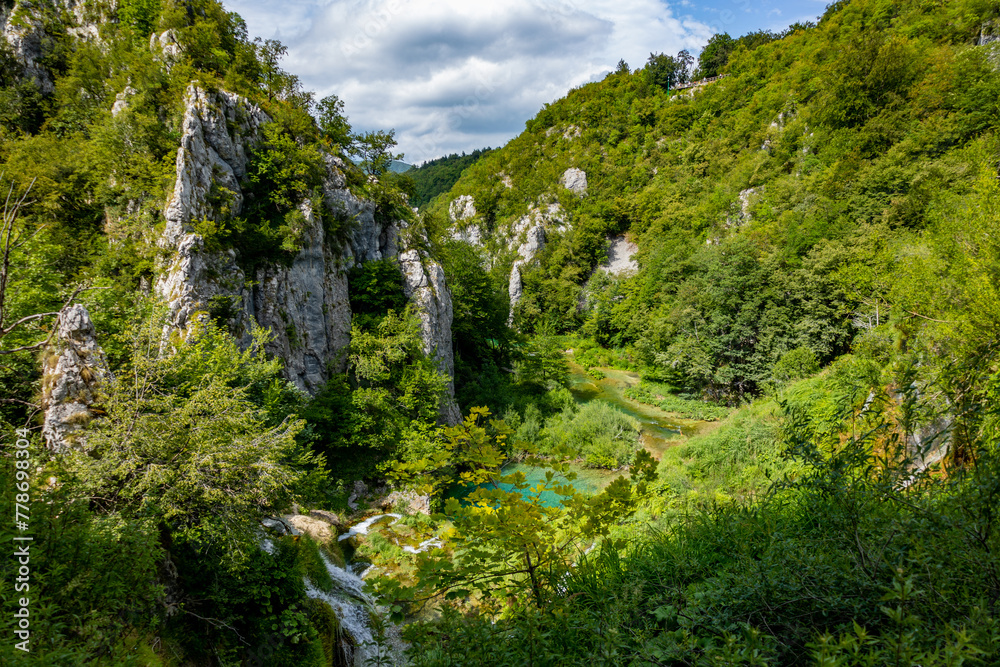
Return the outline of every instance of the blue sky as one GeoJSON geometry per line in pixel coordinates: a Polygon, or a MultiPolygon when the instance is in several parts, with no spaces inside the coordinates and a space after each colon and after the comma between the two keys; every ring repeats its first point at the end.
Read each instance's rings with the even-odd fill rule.
{"type": "Polygon", "coordinates": [[[227,2],[227,8],[243,15],[252,36],[280,39],[289,49],[283,68],[300,76],[306,88],[322,97],[332,93],[344,100],[349,119],[356,131],[394,128],[407,161],[416,163],[451,153],[501,145],[518,134],[543,105],[564,96],[572,87],[603,78],[623,58],[634,69],[642,67],[650,52],[674,53],[685,48],[696,54],[714,32],[727,32],[734,37],[759,29],[779,30],[796,21],[815,20],[829,0],[725,0],[664,2],[660,0],[507,0],[503,2],[454,0],[240,0],[227,2]]]}

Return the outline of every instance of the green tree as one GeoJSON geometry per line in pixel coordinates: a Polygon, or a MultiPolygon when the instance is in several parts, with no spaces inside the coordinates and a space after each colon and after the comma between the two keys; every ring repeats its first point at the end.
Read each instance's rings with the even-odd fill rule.
{"type": "Polygon", "coordinates": [[[728,62],[730,54],[736,46],[737,42],[727,33],[719,33],[712,36],[698,57],[698,78],[707,78],[719,75],[728,62]]]}
{"type": "Polygon", "coordinates": [[[370,176],[379,177],[389,170],[394,160],[400,160],[404,157],[402,153],[396,154],[392,153],[392,148],[396,147],[395,130],[384,131],[380,130],[365,133],[354,138],[354,149],[361,160],[361,166],[370,176]]]}
{"type": "Polygon", "coordinates": [[[567,381],[568,365],[558,340],[551,336],[535,336],[523,347],[519,358],[515,365],[515,376],[518,382],[524,384],[532,384],[547,388],[564,385],[567,381]]]}
{"type": "Polygon", "coordinates": [[[259,330],[254,333],[254,344],[242,351],[233,338],[209,325],[192,330],[187,340],[173,340],[173,354],[160,355],[158,343],[162,334],[162,319],[153,317],[132,334],[133,353],[128,367],[118,371],[113,381],[106,384],[100,412],[105,414],[84,431],[85,448],[69,453],[66,466],[76,492],[104,514],[150,521],[165,528],[176,540],[213,548],[237,563],[257,549],[255,533],[259,518],[287,506],[310,468],[322,463],[295,442],[304,423],[288,412],[302,401],[280,376],[280,361],[266,361],[263,348],[267,336],[259,330]]]}
{"type": "Polygon", "coordinates": [[[679,84],[687,82],[689,78],[689,69],[693,59],[687,51],[682,51],[675,57],[662,54],[655,54],[651,53],[647,61],[644,74],[647,84],[666,90],[671,90],[679,84]]]}
{"type": "MultiPolygon", "coordinates": [[[[432,464],[448,463],[458,471],[454,478],[463,484],[480,485],[463,503],[453,498],[447,501],[446,512],[454,527],[446,542],[451,555],[440,549],[419,555],[416,585],[407,588],[395,580],[379,580],[380,590],[399,601],[420,602],[442,594],[448,599],[476,596],[489,605],[497,599],[528,599],[540,607],[550,602],[562,580],[589,543],[607,537],[612,526],[635,511],[638,500],[647,493],[647,484],[655,478],[655,462],[645,450],[640,451],[632,468],[632,483],[621,476],[595,497],[578,492],[570,483],[575,475],[559,465],[550,466],[544,481],[531,488],[522,473],[502,474],[508,428],[490,417],[488,408],[473,408],[462,424],[445,430],[439,456],[432,464]],[[559,497],[559,505],[546,504],[541,497],[548,491],[559,497]]],[[[398,479],[405,478],[405,470],[398,469],[398,479]]]]}
{"type": "Polygon", "coordinates": [[[337,95],[329,95],[318,102],[315,107],[317,122],[322,133],[325,138],[345,151],[350,152],[353,145],[353,140],[351,126],[344,112],[345,104],[337,95]]]}

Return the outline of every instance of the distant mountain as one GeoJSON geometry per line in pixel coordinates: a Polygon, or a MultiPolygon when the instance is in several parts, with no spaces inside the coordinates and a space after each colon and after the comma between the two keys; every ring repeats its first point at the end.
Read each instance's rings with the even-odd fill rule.
{"type": "MultiPolygon", "coordinates": [[[[413,165],[397,160],[393,160],[390,167],[390,171],[397,173],[404,173],[414,168],[413,165]]],[[[353,163],[357,165],[361,164],[362,160],[355,158],[350,158],[353,163]]]]}
{"type": "Polygon", "coordinates": [[[413,165],[400,161],[394,160],[391,165],[390,168],[391,171],[397,173],[402,173],[407,172],[414,168],[413,165]]]}

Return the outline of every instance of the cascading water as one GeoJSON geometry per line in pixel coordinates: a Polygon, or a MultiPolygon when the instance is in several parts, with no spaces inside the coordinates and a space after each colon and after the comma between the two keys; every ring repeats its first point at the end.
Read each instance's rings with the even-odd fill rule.
{"type": "Polygon", "coordinates": [[[382,613],[371,596],[364,589],[364,581],[357,575],[332,563],[325,555],[321,553],[324,564],[334,582],[333,589],[329,592],[322,591],[306,580],[306,591],[308,596],[326,602],[336,613],[342,630],[352,641],[343,643],[347,664],[359,667],[404,665],[405,661],[403,653],[404,648],[395,625],[382,618],[382,613]],[[386,631],[378,638],[376,628],[380,624],[386,631]]]}
{"type": "MultiPolygon", "coordinates": [[[[405,646],[400,637],[398,627],[386,619],[384,612],[365,590],[365,583],[360,575],[365,568],[348,564],[346,568],[337,566],[320,549],[320,557],[333,583],[329,591],[322,590],[306,577],[306,594],[329,605],[339,620],[340,628],[347,640],[340,643],[345,664],[355,667],[387,667],[407,664],[404,655],[405,646]]],[[[339,542],[358,536],[366,535],[373,526],[387,519],[392,519],[390,525],[403,517],[399,514],[389,513],[371,517],[355,525],[338,537],[339,542]]],[[[443,546],[439,538],[433,537],[422,542],[416,547],[407,545],[402,547],[403,552],[414,554],[443,546]]],[[[282,534],[292,531],[284,521],[266,519],[264,526],[282,534]]],[[[270,554],[276,553],[276,546],[273,540],[262,536],[261,549],[270,554]]]]}

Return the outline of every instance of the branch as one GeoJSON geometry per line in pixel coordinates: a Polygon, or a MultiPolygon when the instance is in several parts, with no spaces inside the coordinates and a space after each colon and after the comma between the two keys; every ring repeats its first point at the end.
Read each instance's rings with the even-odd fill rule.
{"type": "Polygon", "coordinates": [[[0,337],[6,336],[19,326],[27,323],[31,321],[51,316],[58,316],[60,312],[57,311],[53,312],[40,313],[24,317],[14,323],[9,327],[6,328],[0,327],[0,337]]]}
{"type": "Polygon", "coordinates": [[[33,403],[24,401],[17,399],[12,399],[7,398],[3,399],[0,399],[0,403],[11,404],[19,404],[34,408],[40,411],[41,406],[33,403]]]}

